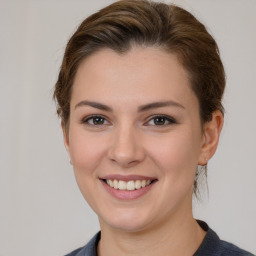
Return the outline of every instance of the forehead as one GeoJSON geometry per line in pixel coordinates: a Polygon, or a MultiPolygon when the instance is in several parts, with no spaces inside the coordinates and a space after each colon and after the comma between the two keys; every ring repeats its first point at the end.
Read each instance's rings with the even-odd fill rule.
{"type": "Polygon", "coordinates": [[[118,101],[119,100],[124,102],[130,100],[134,102],[140,101],[143,105],[143,101],[170,100],[168,99],[176,100],[187,99],[195,96],[191,88],[187,73],[176,56],[156,47],[133,47],[128,51],[121,54],[109,49],[101,49],[84,60],[80,65],[77,72],[73,86],[73,90],[71,100],[71,106],[75,101],[87,99],[94,100],[100,100],[107,101],[109,99],[118,101]]]}

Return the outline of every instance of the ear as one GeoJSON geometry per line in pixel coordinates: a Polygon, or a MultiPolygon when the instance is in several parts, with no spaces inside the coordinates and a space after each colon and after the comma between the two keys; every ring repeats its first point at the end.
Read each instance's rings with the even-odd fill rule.
{"type": "Polygon", "coordinates": [[[220,135],[223,125],[224,120],[222,112],[218,110],[217,110],[213,112],[211,121],[205,123],[203,127],[203,136],[201,149],[198,161],[199,166],[200,165],[206,165],[209,159],[213,156],[216,151],[217,148],[220,135]]]}
{"type": "Polygon", "coordinates": [[[70,157],[69,146],[69,138],[67,126],[65,125],[63,121],[62,120],[61,125],[63,134],[64,144],[67,151],[70,157]]]}

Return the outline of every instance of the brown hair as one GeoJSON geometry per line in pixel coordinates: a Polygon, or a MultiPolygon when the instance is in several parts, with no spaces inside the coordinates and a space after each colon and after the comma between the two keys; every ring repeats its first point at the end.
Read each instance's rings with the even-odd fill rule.
{"type": "Polygon", "coordinates": [[[100,10],[83,21],[69,41],[67,45],[56,85],[55,86],[54,97],[57,102],[57,112],[65,126],[68,128],[70,111],[70,102],[72,90],[72,86],[79,64],[88,56],[103,48],[110,48],[117,52],[122,53],[127,52],[133,45],[154,46],[160,47],[165,51],[176,54],[183,66],[187,71],[191,82],[191,86],[199,101],[201,122],[203,123],[211,120],[213,111],[218,110],[223,111],[223,107],[221,101],[225,86],[225,75],[223,65],[220,58],[218,47],[214,39],[207,31],[204,25],[197,20],[193,15],[178,6],[144,0],[125,0],[118,1],[100,10]]]}

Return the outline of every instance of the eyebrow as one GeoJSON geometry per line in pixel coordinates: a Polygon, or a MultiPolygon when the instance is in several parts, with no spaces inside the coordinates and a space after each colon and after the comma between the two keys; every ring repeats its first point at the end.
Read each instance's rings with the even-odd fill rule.
{"type": "Polygon", "coordinates": [[[113,112],[113,109],[112,108],[108,106],[97,102],[84,100],[85,101],[82,101],[75,105],[75,110],[77,107],[86,106],[91,106],[91,107],[106,111],[111,112],[113,112]]]}
{"type": "MultiPolygon", "coordinates": [[[[138,108],[138,112],[142,112],[157,108],[165,107],[167,106],[171,106],[180,108],[185,109],[185,107],[179,103],[178,103],[174,101],[165,101],[161,102],[155,102],[143,105],[138,108]]],[[[75,110],[77,107],[88,106],[102,110],[109,112],[113,112],[113,110],[112,108],[108,106],[97,102],[84,100],[75,105],[75,110]]]]}
{"type": "Polygon", "coordinates": [[[169,106],[177,107],[180,108],[185,109],[185,107],[179,103],[174,101],[165,101],[161,102],[155,102],[143,105],[138,108],[138,112],[141,112],[146,111],[152,109],[164,107],[169,106]]]}

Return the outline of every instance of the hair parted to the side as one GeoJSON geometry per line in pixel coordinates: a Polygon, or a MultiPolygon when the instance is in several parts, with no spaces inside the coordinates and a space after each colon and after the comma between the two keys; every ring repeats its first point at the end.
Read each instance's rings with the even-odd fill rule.
{"type": "Polygon", "coordinates": [[[198,99],[200,108],[200,115],[202,124],[211,120],[212,114],[215,110],[219,110],[223,113],[223,107],[221,102],[225,86],[225,75],[224,68],[219,55],[218,47],[214,39],[207,31],[204,25],[197,20],[194,16],[185,10],[172,4],[168,5],[163,3],[144,0],[120,0],[102,9],[84,20],[70,39],[67,45],[57,81],[55,86],[54,97],[57,103],[57,112],[66,128],[68,132],[70,109],[70,102],[73,82],[80,63],[90,55],[103,48],[109,48],[119,53],[126,53],[133,45],[158,47],[169,53],[175,54],[187,72],[189,76],[191,87],[198,99]]]}

